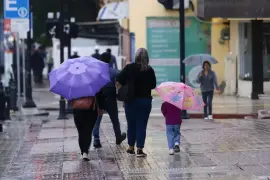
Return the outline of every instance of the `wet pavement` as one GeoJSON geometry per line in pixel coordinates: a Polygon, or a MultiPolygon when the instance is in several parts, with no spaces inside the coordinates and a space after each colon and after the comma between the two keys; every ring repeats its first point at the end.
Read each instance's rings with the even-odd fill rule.
{"type": "MultiPolygon", "coordinates": [[[[56,116],[47,117],[29,117],[29,119],[22,121],[11,121],[6,124],[6,129],[4,133],[0,133],[0,180],[97,180],[101,179],[114,180],[176,180],[229,179],[234,180],[241,179],[245,180],[264,179],[270,178],[270,120],[219,120],[215,121],[194,119],[185,120],[182,125],[181,152],[173,156],[168,155],[167,143],[165,133],[165,127],[163,118],[156,118],[152,117],[149,121],[145,151],[148,155],[146,159],[137,158],[133,156],[128,156],[125,151],[127,147],[126,141],[120,146],[116,146],[112,126],[108,118],[105,117],[101,126],[101,139],[103,147],[99,150],[91,149],[90,154],[91,158],[91,162],[81,162],[77,142],[77,132],[72,120],[56,120],[56,116]]],[[[123,130],[126,130],[126,123],[124,118],[121,118],[121,125],[123,130]]]]}

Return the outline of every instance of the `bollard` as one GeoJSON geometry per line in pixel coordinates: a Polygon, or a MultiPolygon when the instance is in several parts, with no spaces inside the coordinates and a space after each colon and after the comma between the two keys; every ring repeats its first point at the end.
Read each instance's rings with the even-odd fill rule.
{"type": "Polygon", "coordinates": [[[9,83],[10,95],[10,109],[14,111],[18,111],[17,102],[17,92],[16,83],[13,78],[12,81],[11,79],[9,83]]]}
{"type": "Polygon", "coordinates": [[[73,110],[72,106],[71,101],[68,101],[67,108],[67,114],[73,114],[73,110]]]}
{"type": "Polygon", "coordinates": [[[10,88],[5,88],[5,120],[11,120],[10,115],[10,88]]]}
{"type": "Polygon", "coordinates": [[[3,132],[3,128],[2,124],[5,119],[5,100],[4,89],[2,83],[0,83],[0,132],[3,132]]]}

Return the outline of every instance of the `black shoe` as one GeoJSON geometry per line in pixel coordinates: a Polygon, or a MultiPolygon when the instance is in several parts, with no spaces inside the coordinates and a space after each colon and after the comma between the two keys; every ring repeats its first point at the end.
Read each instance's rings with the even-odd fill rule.
{"type": "Polygon", "coordinates": [[[179,145],[175,145],[174,147],[174,151],[177,153],[180,152],[180,146],[179,145]]]}
{"type": "Polygon", "coordinates": [[[131,155],[134,155],[135,154],[135,150],[133,149],[128,149],[126,152],[131,155]]]}
{"type": "Polygon", "coordinates": [[[116,138],[116,144],[119,145],[126,139],[126,133],[122,133],[120,138],[116,138]]]}
{"type": "Polygon", "coordinates": [[[146,157],[147,155],[148,154],[144,153],[142,149],[138,149],[137,152],[137,157],[146,157]]]}
{"type": "Polygon", "coordinates": [[[101,148],[102,146],[100,142],[100,140],[94,140],[94,142],[93,146],[96,148],[101,148]]]}

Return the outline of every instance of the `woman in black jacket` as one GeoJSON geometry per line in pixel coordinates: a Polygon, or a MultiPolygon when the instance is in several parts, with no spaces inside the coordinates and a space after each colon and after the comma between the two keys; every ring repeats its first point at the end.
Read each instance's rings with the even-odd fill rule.
{"type": "Polygon", "coordinates": [[[127,153],[131,154],[135,154],[134,146],[136,142],[137,150],[137,157],[143,157],[147,156],[143,151],[144,146],[145,142],[147,125],[149,117],[152,107],[152,101],[151,90],[156,87],[156,78],[155,73],[153,69],[149,64],[149,58],[147,50],[141,47],[136,53],[135,59],[135,63],[130,64],[125,67],[120,73],[117,78],[117,84],[124,85],[132,83],[134,93],[133,94],[134,97],[130,97],[131,100],[125,102],[125,110],[128,127],[128,141],[129,147],[127,153]]]}

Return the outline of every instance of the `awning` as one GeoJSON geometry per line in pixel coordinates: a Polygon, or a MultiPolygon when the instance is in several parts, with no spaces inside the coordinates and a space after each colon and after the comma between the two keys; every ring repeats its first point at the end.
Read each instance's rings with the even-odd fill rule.
{"type": "MultiPolygon", "coordinates": [[[[179,0],[158,0],[159,3],[163,5],[166,9],[177,10],[179,9],[179,0]]],[[[192,1],[190,0],[184,0],[184,8],[187,9],[190,7],[190,3],[192,3],[192,1]]]]}
{"type": "Polygon", "coordinates": [[[97,20],[112,20],[128,18],[129,16],[129,9],[128,2],[112,2],[107,4],[102,8],[100,10],[98,14],[97,20]]]}

